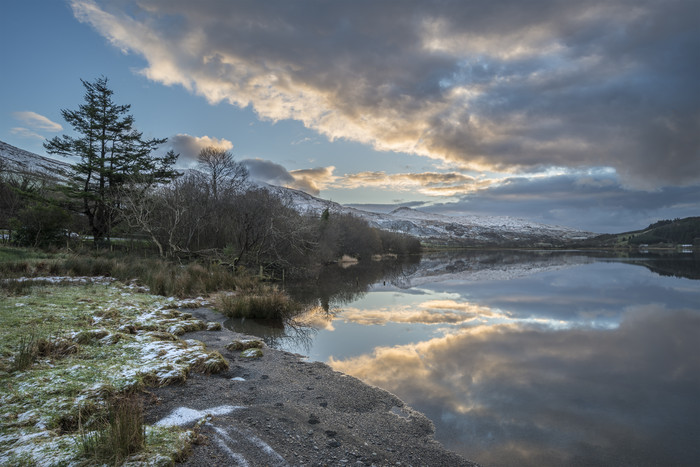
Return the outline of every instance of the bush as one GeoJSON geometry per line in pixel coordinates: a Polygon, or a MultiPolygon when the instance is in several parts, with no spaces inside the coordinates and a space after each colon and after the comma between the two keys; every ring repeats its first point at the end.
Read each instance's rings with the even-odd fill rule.
{"type": "Polygon", "coordinates": [[[70,221],[70,215],[64,210],[56,206],[45,205],[36,203],[28,206],[18,212],[16,218],[12,219],[11,224],[16,233],[14,235],[14,241],[21,246],[44,247],[61,244],[65,242],[66,237],[65,233],[70,221]]]}

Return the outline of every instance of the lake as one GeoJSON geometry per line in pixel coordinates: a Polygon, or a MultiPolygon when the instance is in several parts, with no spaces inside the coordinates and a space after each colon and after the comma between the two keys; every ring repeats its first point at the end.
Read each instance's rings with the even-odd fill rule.
{"type": "Polygon", "coordinates": [[[226,325],[237,331],[259,335],[271,346],[304,355],[394,393],[412,407],[426,414],[436,425],[436,437],[448,448],[486,466],[533,465],[699,465],[700,453],[700,255],[640,255],[624,257],[580,252],[473,251],[427,254],[408,263],[378,263],[325,269],[317,282],[288,288],[292,295],[310,305],[308,311],[289,324],[231,320],[226,325]]]}

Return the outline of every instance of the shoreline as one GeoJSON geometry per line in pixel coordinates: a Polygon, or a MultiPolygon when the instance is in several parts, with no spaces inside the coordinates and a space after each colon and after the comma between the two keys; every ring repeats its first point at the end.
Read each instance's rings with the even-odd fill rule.
{"type": "MultiPolygon", "coordinates": [[[[145,406],[146,423],[169,423],[188,428],[196,427],[200,436],[182,465],[191,466],[234,465],[433,465],[474,466],[478,465],[447,449],[434,439],[434,425],[427,417],[409,407],[395,395],[332,369],[322,362],[305,362],[302,356],[265,347],[261,358],[244,358],[239,351],[226,350],[226,345],[235,340],[252,338],[224,328],[220,331],[198,331],[185,333],[180,339],[194,339],[204,343],[208,351],[219,351],[230,364],[230,368],[224,372],[208,375],[193,373],[184,383],[150,389],[154,402],[145,406]]],[[[202,321],[223,323],[225,316],[207,308],[186,310],[202,321]]]]}

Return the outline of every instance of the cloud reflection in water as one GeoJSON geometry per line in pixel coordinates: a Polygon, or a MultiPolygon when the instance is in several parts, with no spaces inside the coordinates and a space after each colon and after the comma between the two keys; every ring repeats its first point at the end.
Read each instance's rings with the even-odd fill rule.
{"type": "Polygon", "coordinates": [[[688,465],[700,459],[700,448],[691,449],[700,431],[700,405],[696,402],[700,389],[700,314],[692,310],[670,310],[661,305],[636,305],[624,311],[619,327],[612,329],[575,327],[560,329],[529,323],[493,324],[459,328],[447,335],[408,345],[375,348],[372,353],[344,359],[330,358],[329,364],[335,369],[352,375],[393,392],[434,421],[441,439],[446,445],[485,465],[564,465],[585,464],[688,465]]]}

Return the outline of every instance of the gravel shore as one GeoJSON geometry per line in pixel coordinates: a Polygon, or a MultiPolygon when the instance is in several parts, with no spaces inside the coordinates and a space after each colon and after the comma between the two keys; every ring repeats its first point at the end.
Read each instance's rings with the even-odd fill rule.
{"type": "MultiPolygon", "coordinates": [[[[473,466],[477,465],[446,449],[433,438],[433,423],[420,413],[413,410],[391,393],[364,383],[355,378],[334,371],[322,362],[309,363],[297,355],[268,348],[263,348],[263,356],[258,358],[243,358],[240,351],[227,350],[225,346],[235,340],[251,338],[225,329],[218,331],[201,331],[184,334],[183,339],[194,339],[204,342],[209,350],[217,350],[231,363],[228,371],[213,375],[192,374],[184,384],[167,386],[153,390],[155,401],[146,408],[146,423],[167,423],[190,427],[206,417],[208,421],[201,425],[199,441],[183,464],[189,466],[247,465],[252,466],[309,465],[444,466],[473,466]]],[[[187,310],[205,321],[223,322],[223,316],[208,309],[187,310]]]]}

